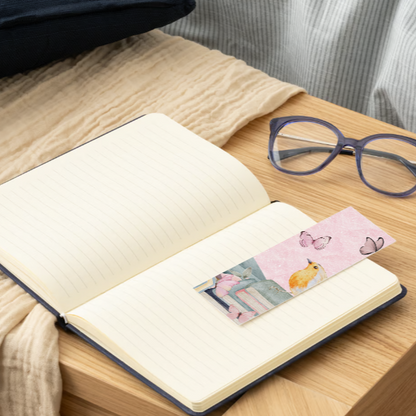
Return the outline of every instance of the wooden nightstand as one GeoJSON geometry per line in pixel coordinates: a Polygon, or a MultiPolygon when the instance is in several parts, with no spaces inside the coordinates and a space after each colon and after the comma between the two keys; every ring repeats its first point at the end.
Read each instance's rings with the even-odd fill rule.
{"type": "MultiPolygon", "coordinates": [[[[349,415],[398,415],[403,416],[416,414],[416,396],[413,392],[416,379],[416,346],[411,348],[416,339],[416,314],[414,264],[416,249],[414,242],[416,227],[416,196],[405,198],[386,197],[366,187],[359,179],[353,158],[339,157],[321,173],[307,177],[296,177],[277,172],[266,159],[270,118],[291,115],[306,115],[321,118],[334,124],[348,137],[360,138],[377,133],[396,133],[416,138],[414,134],[310,96],[300,93],[274,112],[254,121],[239,131],[223,148],[244,163],[258,178],[268,191],[270,198],[286,202],[300,209],[318,222],[348,206],[353,206],[397,240],[396,244],[381,254],[375,254],[372,259],[398,276],[403,285],[407,287],[409,293],[405,298],[290,366],[249,392],[227,411],[231,404],[211,413],[217,416],[225,413],[229,416],[269,415],[270,409],[276,410],[276,415],[345,415],[352,406],[349,415]],[[315,402],[319,413],[309,413],[315,402]],[[306,410],[305,403],[310,403],[310,409],[306,410]],[[315,198],[307,198],[312,192],[315,198]],[[285,394],[276,394],[284,389],[285,394]]],[[[94,416],[150,416],[185,415],[181,410],[132,376],[73,334],[60,332],[61,369],[64,383],[64,392],[61,415],[94,416]]]]}

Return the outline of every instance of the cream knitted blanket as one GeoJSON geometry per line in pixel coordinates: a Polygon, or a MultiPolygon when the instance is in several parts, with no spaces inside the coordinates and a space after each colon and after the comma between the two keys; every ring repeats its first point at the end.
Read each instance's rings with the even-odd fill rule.
{"type": "MultiPolygon", "coordinates": [[[[301,88],[278,81],[234,58],[177,37],[172,37],[157,30],[146,34],[130,38],[30,72],[30,73],[0,80],[0,130],[1,160],[0,183],[145,113],[163,112],[197,134],[221,147],[239,129],[252,120],[276,109],[290,97],[302,91],[301,88]]],[[[59,413],[62,384],[59,370],[58,333],[54,325],[55,317],[10,280],[0,273],[0,415],[52,416],[59,413]]]]}

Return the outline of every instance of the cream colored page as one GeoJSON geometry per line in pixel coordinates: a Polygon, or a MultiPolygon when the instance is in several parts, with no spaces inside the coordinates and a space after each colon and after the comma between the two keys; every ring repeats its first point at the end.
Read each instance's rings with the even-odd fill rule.
{"type": "Polygon", "coordinates": [[[285,303],[250,322],[239,326],[222,314],[192,288],[197,285],[313,225],[314,221],[290,206],[280,203],[275,203],[135,277],[107,293],[71,312],[89,321],[116,343],[151,374],[193,402],[198,402],[286,350],[310,334],[397,282],[396,277],[371,261],[365,260],[297,297],[285,303]]]}
{"type": "Polygon", "coordinates": [[[265,190],[251,172],[225,152],[195,135],[164,115],[151,113],[4,184],[0,188],[0,247],[32,271],[57,299],[60,312],[68,311],[153,265],[268,204],[269,200],[265,190]]]}

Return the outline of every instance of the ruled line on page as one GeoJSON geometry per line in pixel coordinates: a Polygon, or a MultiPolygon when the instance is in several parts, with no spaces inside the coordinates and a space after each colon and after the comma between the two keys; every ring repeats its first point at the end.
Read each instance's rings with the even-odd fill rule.
{"type": "MultiPolygon", "coordinates": [[[[167,161],[162,162],[164,163],[169,162],[170,175],[176,174],[178,176],[178,180],[171,176],[171,180],[175,183],[175,185],[183,189],[191,200],[197,205],[199,205],[206,213],[213,222],[214,218],[206,207],[201,201],[200,199],[205,197],[204,193],[202,193],[200,189],[193,187],[192,192],[183,185],[188,182],[184,180],[187,175],[183,175],[183,167],[175,163],[175,165],[180,167],[179,171],[172,167],[172,161],[171,160],[167,161]]],[[[150,155],[147,155],[146,161],[142,161],[141,164],[147,168],[145,169],[141,169],[142,172],[147,170],[151,171],[154,170],[160,173],[160,169],[158,169],[158,160],[150,155]],[[153,163],[148,163],[147,160],[153,161],[153,163]]],[[[121,146],[117,149],[123,151],[123,160],[127,160],[126,157],[131,153],[124,150],[121,146]]],[[[187,205],[194,209],[186,196],[181,199],[183,199],[187,205]]],[[[194,210],[202,222],[205,224],[203,217],[198,213],[198,210],[194,210]]],[[[199,182],[205,189],[205,185],[203,181],[199,181],[199,182]]],[[[137,151],[137,148],[133,146],[129,146],[130,150],[132,148],[137,151]]],[[[215,205],[210,202],[213,208],[216,209],[215,205]]],[[[217,211],[221,217],[221,215],[217,208],[217,211]]],[[[152,149],[148,145],[147,148],[152,149]]]]}
{"type": "MultiPolygon", "coordinates": [[[[123,249],[113,242],[108,233],[103,230],[103,227],[105,227],[115,234],[124,244],[125,248],[129,249],[128,245],[122,236],[112,227],[103,221],[97,226],[90,221],[96,218],[96,214],[85,209],[85,204],[89,205],[94,209],[101,212],[100,208],[93,205],[81,197],[81,203],[74,202],[74,199],[68,199],[68,190],[62,193],[60,189],[55,187],[49,186],[45,181],[43,185],[49,188],[52,192],[61,196],[67,199],[66,209],[76,216],[79,213],[85,214],[90,218],[83,218],[83,220],[91,226],[105,238],[112,247],[112,249],[107,251],[121,270],[122,266],[115,256],[115,252],[119,253],[129,265],[130,262],[123,249]],[[68,203],[75,206],[75,210],[69,209],[68,203]]],[[[70,216],[66,218],[75,225],[71,220],[70,216]]],[[[104,217],[111,218],[104,213],[104,217]]],[[[72,193],[73,197],[77,195],[72,193]]],[[[131,248],[130,251],[134,254],[131,248]]],[[[80,218],[79,214],[77,218],[80,218]]]]}
{"type": "MultiPolygon", "coordinates": [[[[247,187],[245,183],[237,176],[236,176],[234,172],[230,170],[225,166],[225,168],[230,176],[233,176],[240,184],[244,189],[245,191],[252,199],[254,202],[254,196],[251,192],[247,187]]],[[[241,193],[237,188],[235,188],[236,192],[240,195],[241,199],[244,201],[243,195],[241,193]]],[[[169,133],[167,131],[159,126],[157,127],[165,133],[169,133]]],[[[174,135],[175,139],[176,138],[178,137],[174,135]]],[[[216,163],[214,160],[214,164],[216,163]]]]}
{"type": "MultiPolygon", "coordinates": [[[[181,171],[186,172],[187,175],[194,175],[196,169],[188,169],[187,166],[191,165],[198,169],[198,164],[196,164],[194,159],[193,161],[187,165],[182,164],[182,156],[179,156],[172,152],[169,152],[169,158],[164,163],[168,163],[171,169],[172,164],[180,168],[181,171]]],[[[216,196],[218,201],[222,202],[225,209],[227,206],[222,200],[220,195],[216,191],[209,183],[206,179],[211,179],[210,173],[203,170],[204,174],[204,177],[198,177],[194,178],[199,182],[199,184],[209,188],[212,194],[216,196]]],[[[209,202],[216,211],[220,217],[222,216],[221,212],[208,196],[197,188],[199,198],[205,197],[207,202],[209,202]]],[[[147,139],[146,145],[157,153],[158,149],[152,146],[153,142],[149,140],[150,139],[146,136],[143,138],[147,139]]],[[[154,161],[154,166],[157,167],[158,161],[154,158],[149,158],[154,161]]],[[[169,148],[170,141],[165,147],[166,149],[170,149],[169,148]]],[[[129,143],[131,147],[137,148],[131,143],[129,143]]],[[[172,148],[173,151],[176,150],[174,146],[172,148]]],[[[124,149],[123,147],[120,147],[120,151],[124,149]]]]}
{"type": "MultiPolygon", "coordinates": [[[[187,144],[186,148],[182,147],[180,141],[175,143],[176,149],[180,149],[181,153],[191,155],[189,149],[196,150],[192,159],[190,163],[196,167],[199,166],[195,163],[198,161],[200,165],[204,159],[204,154],[199,152],[199,150],[194,147],[191,143],[187,144]]],[[[229,183],[238,197],[241,199],[241,202],[244,202],[244,197],[240,190],[230,181],[229,183]]],[[[210,167],[211,174],[219,171],[215,168],[219,165],[214,159],[210,164],[209,169],[210,167]]],[[[153,129],[148,129],[152,134],[156,134],[157,136],[162,137],[153,129]]],[[[237,207],[237,203],[232,200],[231,194],[229,197],[234,203],[237,207]]],[[[246,188],[244,184],[240,180],[240,184],[245,188],[246,188]]],[[[250,192],[249,195],[254,199],[250,192]]],[[[178,138],[176,135],[175,137],[176,141],[178,138]]],[[[167,148],[169,145],[167,143],[167,148]]],[[[223,168],[225,166],[220,166],[223,168]]]]}
{"type": "MultiPolygon", "coordinates": [[[[168,196],[164,193],[157,196],[154,193],[154,189],[150,188],[145,188],[139,185],[144,184],[152,185],[151,180],[147,180],[141,176],[139,184],[134,180],[122,176],[120,172],[123,172],[124,163],[117,163],[114,159],[115,154],[113,152],[111,155],[112,162],[117,165],[117,170],[109,170],[112,175],[117,175],[122,177],[124,181],[127,181],[140,188],[140,191],[145,193],[155,199],[158,204],[163,206],[166,202],[170,202],[175,204],[180,211],[185,214],[186,212],[180,205],[180,204],[167,197],[168,196]]],[[[181,225],[188,235],[190,235],[190,231],[178,215],[174,214],[174,220],[181,225]]],[[[178,236],[181,237],[179,232],[172,221],[165,217],[178,236]]],[[[188,220],[189,219],[195,229],[198,229],[193,220],[189,216],[188,220]]],[[[99,154],[102,158],[110,159],[100,151],[99,154]]],[[[166,184],[162,184],[162,188],[166,188],[166,184]]],[[[133,192],[137,194],[137,190],[133,192]]],[[[125,161],[121,158],[122,162],[125,161]]]]}
{"type": "MultiPolygon", "coordinates": [[[[115,332],[119,334],[119,336],[126,340],[127,342],[131,344],[133,348],[137,348],[137,343],[134,342],[130,337],[126,338],[124,334],[120,330],[119,326],[112,325],[112,323],[106,320],[106,324],[110,326],[115,332]]],[[[92,310],[91,312],[90,310],[90,314],[95,317],[95,319],[103,321],[103,319],[100,315],[96,314],[96,310],[92,310]]],[[[178,382],[181,380],[179,379],[174,376],[172,377],[178,382]]],[[[88,310],[88,305],[86,305],[86,310],[88,310]]],[[[146,356],[146,353],[143,353],[144,356],[146,356]]],[[[121,323],[124,325],[124,322],[121,323]]]]}
{"type": "MultiPolygon", "coordinates": [[[[26,224],[31,227],[35,228],[38,233],[44,231],[44,227],[48,228],[59,235],[63,238],[66,238],[67,236],[63,234],[55,228],[53,228],[50,224],[43,220],[38,217],[34,217],[32,212],[28,210],[23,208],[23,204],[20,204],[18,208],[25,212],[25,215],[34,222],[26,221],[26,224]],[[36,222],[43,227],[41,228],[35,226],[35,222],[36,222]]],[[[73,246],[77,250],[77,254],[82,255],[98,273],[103,274],[100,270],[95,264],[85,253],[81,248],[72,241],[68,239],[67,242],[73,246]]],[[[93,276],[90,271],[86,268],[85,264],[81,263],[75,255],[72,252],[71,255],[84,269],[93,281],[96,283],[93,276]]],[[[62,224],[63,227],[69,232],[74,232],[70,228],[62,224]]],[[[22,197],[12,192],[11,194],[15,196],[16,198],[20,199],[22,197]]],[[[43,213],[45,216],[47,215],[43,213]]]]}
{"type": "MultiPolygon", "coordinates": [[[[171,149],[173,151],[170,153],[178,152],[179,149],[181,155],[186,154],[192,157],[187,161],[187,165],[192,166],[199,170],[197,171],[205,174],[207,178],[211,178],[214,182],[216,186],[220,188],[228,197],[227,199],[235,205],[236,209],[238,206],[230,193],[222,186],[221,182],[217,181],[214,174],[220,174],[221,170],[217,167],[222,165],[215,160],[211,160],[209,165],[206,164],[206,155],[200,152],[196,153],[191,153],[188,149],[198,150],[190,142],[185,146],[179,141],[173,146],[169,141],[165,145],[167,150],[171,149]]],[[[233,189],[240,198],[243,203],[244,201],[243,195],[238,191],[233,184],[233,189]]],[[[241,182],[239,183],[246,188],[245,184],[241,182]]],[[[176,135],[174,139],[179,139],[176,135]]],[[[250,193],[253,200],[254,196],[250,193]]],[[[221,174],[222,180],[224,176],[221,174]]]]}
{"type": "MultiPolygon", "coordinates": [[[[107,181],[107,188],[100,190],[103,196],[109,200],[113,199],[116,197],[120,197],[126,200],[124,204],[117,198],[117,202],[133,216],[135,220],[140,221],[141,225],[145,226],[155,237],[158,240],[162,247],[164,247],[163,241],[155,231],[154,229],[149,227],[141,218],[142,214],[149,216],[149,211],[144,210],[143,206],[134,205],[136,212],[134,212],[127,204],[131,200],[128,196],[119,191],[123,189],[128,190],[128,188],[122,185],[118,184],[118,188],[113,186],[107,181]]],[[[150,218],[153,225],[157,227],[171,243],[174,243],[172,239],[163,227],[154,218],[150,218]]],[[[117,184],[110,176],[106,175],[106,172],[97,172],[103,177],[117,184]]],[[[153,209],[168,222],[168,219],[156,208],[153,209]]],[[[76,172],[72,171],[72,174],[81,181],[83,176],[78,176],[76,172]]],[[[79,166],[75,167],[85,175],[86,171],[79,166]]],[[[143,196],[131,190],[130,193],[133,193],[138,196],[143,196]]],[[[179,233],[177,237],[180,237],[179,233]]]]}
{"type": "MultiPolygon", "coordinates": [[[[23,208],[22,204],[17,205],[17,209],[22,211],[25,213],[25,217],[20,216],[15,213],[17,212],[11,212],[11,214],[17,217],[18,221],[23,221],[26,227],[34,229],[35,233],[35,240],[37,237],[44,229],[43,227],[49,227],[51,226],[38,218],[33,222],[34,218],[31,212],[23,208]],[[38,228],[41,224],[42,228],[38,228]],[[30,217],[32,221],[29,221],[30,217]]],[[[93,276],[83,263],[79,261],[77,257],[65,247],[62,247],[74,261],[82,267],[91,279],[95,282],[93,276]]],[[[55,242],[57,242],[53,236],[49,235],[48,238],[52,239],[55,242]]],[[[36,248],[35,249],[39,256],[43,254],[36,248]]],[[[19,199],[21,198],[14,193],[10,193],[19,199]]],[[[66,237],[58,232],[59,231],[53,230],[62,236],[60,237],[66,237]]],[[[77,250],[79,254],[83,254],[81,250],[77,250]]],[[[10,199],[6,196],[4,196],[5,199],[10,201],[10,199]]],[[[17,227],[16,222],[13,222],[13,225],[17,227]]],[[[7,210],[9,208],[1,206],[7,210]]],[[[6,218],[7,221],[11,219],[6,218]]],[[[72,244],[69,240],[68,243],[72,244]]],[[[32,237],[34,235],[31,233],[32,237]]]]}
{"type": "MultiPolygon", "coordinates": [[[[188,166],[182,163],[182,158],[170,152],[169,154],[169,158],[164,159],[163,163],[168,164],[172,172],[182,175],[182,179],[184,178],[183,171],[187,175],[195,175],[195,169],[191,170],[186,168],[188,166]],[[179,168],[179,172],[177,169],[172,169],[172,164],[179,168]]],[[[205,175],[204,177],[196,177],[195,180],[204,187],[208,187],[212,193],[216,196],[217,200],[221,202],[226,209],[227,205],[222,200],[223,195],[219,195],[209,184],[206,179],[213,179],[208,173],[204,171],[205,175]]],[[[221,212],[207,195],[198,188],[194,189],[198,192],[198,199],[193,196],[196,202],[200,204],[201,198],[204,198],[217,212],[221,218],[221,212]]],[[[146,163],[147,167],[160,171],[158,168],[158,160],[155,158],[150,156],[147,158],[154,161],[153,165],[146,163]]],[[[152,143],[146,135],[142,139],[147,139],[146,146],[156,152],[159,150],[148,143],[152,143]]],[[[123,150],[125,155],[129,155],[129,151],[125,151],[123,146],[119,146],[118,150],[123,150]]],[[[129,142],[129,147],[137,150],[137,147],[130,143],[129,142]]],[[[192,161],[189,165],[193,165],[196,169],[199,166],[192,161]]],[[[169,149],[169,141],[165,148],[169,149]]],[[[178,150],[174,146],[172,150],[178,150]]],[[[207,211],[212,218],[211,214],[207,211]]],[[[215,184],[219,186],[219,183],[215,184]]]]}
{"type": "MultiPolygon", "coordinates": [[[[127,233],[136,243],[141,250],[148,257],[147,253],[135,237],[121,222],[117,220],[117,216],[121,216],[127,219],[126,217],[122,215],[119,211],[107,204],[104,204],[113,211],[115,215],[112,216],[107,213],[101,209],[102,202],[99,207],[98,204],[93,204],[85,198],[84,198],[82,202],[83,204],[87,204],[94,210],[96,210],[103,214],[106,217],[114,222],[119,226],[123,233],[127,233]]],[[[58,182],[52,178],[50,178],[59,188],[57,189],[63,189],[66,197],[68,196],[68,194],[78,197],[79,196],[72,191],[61,182],[58,182]]],[[[128,250],[140,261],[139,257],[136,253],[130,246],[128,242],[119,234],[118,236],[124,244],[124,248],[128,250]]],[[[125,258],[126,262],[130,264],[128,257],[123,253],[123,247],[119,247],[110,240],[113,245],[115,249],[117,249],[124,258],[125,258]]],[[[112,231],[112,232],[117,233],[114,229],[107,224],[104,225],[112,231]]],[[[61,192],[55,188],[50,188],[57,193],[61,192]]],[[[76,204],[77,210],[75,211],[79,212],[78,209],[83,208],[76,204]]],[[[87,212],[90,216],[94,214],[87,212]]],[[[80,187],[76,190],[82,190],[80,187]]],[[[73,201],[70,202],[75,205],[73,201]]],[[[105,233],[102,234],[106,237],[105,233]]],[[[131,225],[130,221],[128,225],[131,225]]],[[[83,191],[86,193],[88,191],[83,191]]]]}
{"type": "MultiPolygon", "coordinates": [[[[121,210],[116,210],[112,205],[107,202],[106,198],[100,198],[99,203],[103,205],[116,212],[116,214],[121,216],[128,222],[130,226],[134,227],[141,236],[146,239],[147,245],[148,243],[155,252],[156,250],[151,241],[144,233],[142,233],[140,229],[123,214],[121,210]]],[[[115,219],[115,220],[130,236],[137,244],[144,253],[148,258],[148,253],[142,245],[129,230],[126,229],[120,222],[115,219]]],[[[67,178],[64,178],[70,182],[74,185],[78,185],[79,186],[76,182],[72,181],[67,178]]],[[[85,194],[89,191],[83,189],[79,187],[85,194]]],[[[54,172],[56,176],[61,176],[58,172],[54,172]]],[[[142,220],[141,222],[145,227],[146,225],[142,220]]],[[[123,206],[123,208],[128,209],[128,207],[123,206]]],[[[101,189],[101,194],[104,195],[104,194],[101,189]]],[[[80,181],[83,178],[79,177],[80,181]]],[[[74,176],[77,175],[73,172],[74,176]]],[[[133,214],[135,213],[130,210],[133,214]]],[[[163,245],[161,241],[159,242],[163,245]]],[[[138,217],[134,217],[138,219],[138,217]]]]}
{"type": "MultiPolygon", "coordinates": [[[[70,295],[65,287],[50,271],[41,265],[42,272],[45,273],[51,277],[51,279],[55,280],[67,297],[71,296],[70,295]]],[[[17,245],[14,242],[3,236],[2,238],[10,244],[10,245],[20,249],[22,244],[20,241],[17,245]]],[[[25,241],[23,244],[28,246],[33,249],[34,247],[36,251],[36,249],[33,245],[25,241]]],[[[39,260],[30,254],[27,255],[32,258],[35,262],[39,260]]]]}
{"type": "MultiPolygon", "coordinates": [[[[21,191],[24,192],[34,199],[39,201],[43,207],[49,208],[54,214],[62,217],[71,224],[74,229],[78,228],[76,223],[74,222],[72,218],[65,215],[57,209],[52,206],[54,205],[47,204],[44,200],[46,198],[51,200],[49,201],[53,203],[56,202],[52,199],[39,188],[36,185],[32,184],[32,188],[36,190],[44,199],[39,198],[27,189],[21,191]]],[[[87,233],[95,242],[95,244],[99,245],[105,250],[107,255],[113,258],[114,261],[120,268],[121,266],[115,259],[112,253],[92,234],[84,228],[82,233],[87,233]]],[[[75,213],[66,206],[61,205],[58,207],[61,211],[64,210],[69,211],[70,215],[72,215],[75,213]]],[[[114,272],[107,262],[103,259],[104,262],[107,266],[113,275],[114,272]]],[[[87,223],[88,221],[84,219],[83,221],[87,223]]],[[[78,214],[77,219],[81,218],[78,214]]],[[[93,247],[92,243],[89,247],[93,247]]],[[[96,231],[97,227],[94,227],[96,231]]],[[[80,236],[81,240],[83,238],[80,236]]]]}

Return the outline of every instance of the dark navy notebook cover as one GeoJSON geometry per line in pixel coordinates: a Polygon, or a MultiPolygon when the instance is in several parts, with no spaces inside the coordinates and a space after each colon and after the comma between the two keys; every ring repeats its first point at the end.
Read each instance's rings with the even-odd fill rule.
{"type": "Polygon", "coordinates": [[[58,323],[66,330],[72,331],[130,373],[138,379],[143,382],[173,403],[189,415],[196,416],[204,416],[223,405],[228,401],[240,396],[248,390],[267,378],[274,374],[328,342],[383,309],[399,300],[405,296],[407,292],[406,288],[402,286],[402,292],[392,299],[356,320],[296,356],[258,379],[215,405],[207,410],[203,412],[198,413],[185,406],[167,393],[141,375],[109,352],[84,334],[76,328],[70,324],[65,324],[64,320],[60,316],[59,312],[54,309],[4,267],[0,263],[0,270],[13,280],[27,292],[57,317],[58,323]]]}

